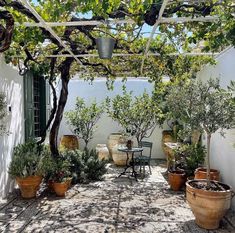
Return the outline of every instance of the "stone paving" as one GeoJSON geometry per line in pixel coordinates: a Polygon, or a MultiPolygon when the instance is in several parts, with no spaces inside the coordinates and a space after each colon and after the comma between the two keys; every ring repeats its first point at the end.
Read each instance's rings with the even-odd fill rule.
{"type": "Polygon", "coordinates": [[[13,195],[6,200],[0,203],[0,232],[48,232],[55,233],[59,232],[104,233],[165,233],[222,233],[235,232],[235,217],[234,212],[230,211],[222,221],[220,229],[212,231],[203,230],[195,225],[193,215],[185,200],[185,195],[184,191],[176,192],[171,191],[164,177],[165,167],[160,164],[152,167],[152,174],[145,179],[141,179],[137,182],[132,178],[123,177],[117,178],[123,169],[110,164],[104,181],[87,184],[79,184],[71,188],[68,192],[65,198],[59,198],[52,194],[42,191],[36,199],[28,200],[24,200],[18,195],[13,195]]]}

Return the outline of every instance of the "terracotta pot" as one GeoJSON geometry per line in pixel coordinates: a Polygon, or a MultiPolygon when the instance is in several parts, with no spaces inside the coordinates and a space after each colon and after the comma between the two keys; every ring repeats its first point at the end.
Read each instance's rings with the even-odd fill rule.
{"type": "Polygon", "coordinates": [[[99,160],[105,159],[103,160],[108,160],[110,159],[109,152],[108,148],[107,148],[106,144],[97,144],[96,148],[96,152],[98,155],[99,160]]]}
{"type": "Polygon", "coordinates": [[[53,188],[57,196],[65,196],[66,191],[67,191],[71,184],[71,179],[68,180],[64,182],[53,182],[53,188]]]}
{"type": "Polygon", "coordinates": [[[55,183],[51,180],[50,179],[47,183],[47,188],[50,193],[54,193],[55,192],[53,187],[53,183],[55,183]]]}
{"type": "Polygon", "coordinates": [[[16,180],[21,192],[22,197],[25,198],[31,198],[36,197],[36,194],[42,181],[42,176],[29,176],[25,178],[17,177],[16,176],[16,180]]]}
{"type": "Polygon", "coordinates": [[[121,138],[122,140],[123,136],[121,133],[113,133],[109,135],[108,140],[107,146],[109,151],[110,156],[112,157],[112,151],[113,147],[117,145],[119,142],[121,138]]]}
{"type": "MultiPolygon", "coordinates": [[[[207,179],[207,175],[206,168],[204,168],[200,167],[196,169],[194,175],[195,173],[195,179],[207,179]]],[[[219,181],[220,179],[220,172],[218,170],[214,169],[210,169],[210,179],[213,180],[219,181]]]]}
{"type": "Polygon", "coordinates": [[[180,171],[178,170],[176,171],[168,172],[168,179],[171,189],[175,191],[179,191],[182,187],[186,181],[186,175],[184,171],[180,171]]]}
{"type": "Polygon", "coordinates": [[[174,138],[173,137],[173,131],[171,130],[165,130],[163,131],[162,132],[162,148],[164,153],[166,157],[173,152],[172,151],[169,147],[168,148],[165,144],[165,143],[170,142],[175,142],[174,138]]]}
{"type": "Polygon", "coordinates": [[[64,150],[62,149],[74,150],[79,149],[79,145],[78,141],[77,136],[73,135],[63,135],[60,141],[60,149],[64,150]]]}
{"type": "Polygon", "coordinates": [[[225,188],[225,191],[211,191],[200,189],[195,188],[190,185],[194,182],[202,182],[202,180],[194,180],[186,182],[186,198],[190,206],[195,217],[196,224],[200,227],[207,229],[218,229],[220,220],[222,219],[226,212],[230,207],[232,194],[231,189],[228,185],[218,182],[217,183],[221,185],[225,188]]]}

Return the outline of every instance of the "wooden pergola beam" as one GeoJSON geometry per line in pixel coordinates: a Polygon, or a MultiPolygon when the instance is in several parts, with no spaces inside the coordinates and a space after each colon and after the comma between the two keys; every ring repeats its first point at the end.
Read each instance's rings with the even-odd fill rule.
{"type": "MultiPolygon", "coordinates": [[[[124,19],[122,20],[109,20],[105,21],[89,20],[85,20],[69,22],[45,22],[45,24],[41,23],[24,22],[23,25],[26,27],[44,27],[45,25],[50,27],[69,26],[97,26],[109,24],[122,24],[126,23],[130,24],[134,24],[136,23],[134,20],[130,19],[124,19]]],[[[209,16],[205,17],[193,17],[195,18],[189,17],[183,17],[167,18],[163,18],[158,22],[161,23],[176,23],[195,22],[213,22],[219,19],[217,16],[209,16]]],[[[21,26],[23,24],[15,22],[16,27],[17,26],[21,26]]]]}
{"type": "Polygon", "coordinates": [[[142,74],[143,73],[144,63],[148,53],[150,45],[156,30],[158,26],[159,25],[162,18],[162,16],[169,0],[163,0],[163,2],[160,10],[158,16],[158,18],[155,24],[154,25],[152,30],[148,41],[145,49],[144,56],[142,61],[140,73],[142,74]]]}

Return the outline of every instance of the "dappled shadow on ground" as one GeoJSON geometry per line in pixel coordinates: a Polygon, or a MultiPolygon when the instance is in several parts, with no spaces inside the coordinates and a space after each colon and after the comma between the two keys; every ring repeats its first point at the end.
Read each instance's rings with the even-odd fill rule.
{"type": "MultiPolygon", "coordinates": [[[[148,175],[145,179],[139,179],[137,183],[133,178],[123,177],[117,177],[123,170],[123,168],[117,168],[113,165],[109,165],[108,172],[105,177],[104,181],[96,182],[88,184],[80,184],[76,185],[69,190],[65,198],[58,198],[53,194],[49,194],[43,191],[37,199],[27,200],[16,197],[5,206],[1,206],[0,213],[0,230],[7,232],[89,232],[93,233],[132,232],[156,233],[179,232],[208,232],[196,226],[192,213],[185,201],[184,191],[173,192],[168,185],[161,173],[166,169],[156,165],[152,166],[152,175],[148,175]]],[[[222,223],[223,225],[219,231],[212,232],[230,232],[232,226],[225,218],[222,223]]]]}

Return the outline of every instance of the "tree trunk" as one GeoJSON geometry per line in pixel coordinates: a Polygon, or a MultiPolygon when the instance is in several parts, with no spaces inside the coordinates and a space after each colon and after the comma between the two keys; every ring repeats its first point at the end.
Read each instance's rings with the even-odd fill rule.
{"type": "Polygon", "coordinates": [[[58,105],[54,121],[51,128],[49,137],[50,147],[51,152],[53,157],[57,157],[59,155],[58,146],[57,141],[58,143],[58,134],[60,126],[61,121],[63,117],[64,108],[67,102],[68,92],[68,85],[70,77],[70,68],[72,63],[74,59],[72,58],[66,58],[66,59],[61,65],[59,69],[60,69],[61,74],[62,86],[59,99],[58,105]]]}
{"type": "Polygon", "coordinates": [[[210,187],[210,183],[211,185],[210,180],[210,148],[211,138],[211,134],[207,134],[207,153],[206,157],[207,173],[207,187],[210,187]]]}
{"type": "Polygon", "coordinates": [[[39,142],[37,143],[40,144],[44,143],[45,139],[46,139],[47,131],[49,128],[55,116],[57,108],[57,97],[56,90],[54,86],[52,81],[50,80],[49,79],[49,84],[52,90],[53,98],[53,106],[51,110],[49,118],[47,123],[41,134],[41,138],[39,142]]]}

